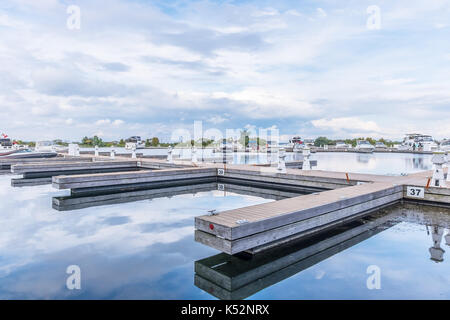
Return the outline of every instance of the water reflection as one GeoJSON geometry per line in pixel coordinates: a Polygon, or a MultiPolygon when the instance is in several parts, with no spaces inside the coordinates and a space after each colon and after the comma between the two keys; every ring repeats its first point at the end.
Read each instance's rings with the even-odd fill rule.
{"type": "Polygon", "coordinates": [[[392,226],[395,222],[389,221],[390,215],[385,215],[374,220],[370,217],[356,221],[343,227],[338,228],[329,233],[293,243],[287,246],[276,248],[254,256],[237,255],[233,256],[223,253],[204,259],[195,262],[195,285],[219,299],[244,299],[262,290],[296,274],[338,253],[359,243],[392,226]]]}
{"type": "MultiPolygon", "coordinates": [[[[432,234],[433,245],[432,246],[429,250],[431,257],[430,259],[436,262],[440,262],[444,261],[443,256],[445,252],[446,251],[441,248],[441,244],[444,232],[444,228],[434,225],[435,226],[431,226],[432,234]]],[[[427,228],[427,232],[429,233],[428,229],[428,225],[427,228]]]]}
{"type": "Polygon", "coordinates": [[[56,192],[49,186],[19,189],[12,189],[9,183],[10,177],[0,177],[0,194],[2,198],[0,221],[0,299],[75,299],[79,298],[88,299],[177,299],[188,298],[197,299],[206,298],[192,284],[192,262],[204,255],[211,255],[214,250],[196,243],[193,238],[194,230],[194,217],[213,209],[220,211],[272,201],[258,197],[233,193],[214,190],[160,197],[128,203],[74,210],[69,214],[58,212],[50,208],[50,198],[55,195],[64,196],[65,192],[56,192]],[[65,286],[67,265],[79,265],[82,271],[82,291],[68,291],[65,286]]]}
{"type": "MultiPolygon", "coordinates": [[[[252,185],[241,184],[243,185],[215,182],[179,185],[181,184],[175,181],[174,186],[170,186],[129,192],[116,192],[108,194],[81,196],[76,195],[53,197],[52,202],[53,208],[59,211],[68,211],[100,206],[140,201],[166,197],[171,197],[188,194],[194,195],[200,192],[217,191],[216,194],[221,194],[225,197],[229,195],[237,194],[274,200],[280,200],[305,194],[312,192],[301,186],[292,186],[289,191],[272,188],[265,188],[252,185]]],[[[206,179],[207,180],[217,181],[214,177],[213,179],[206,179]]]]}
{"type": "MultiPolygon", "coordinates": [[[[325,152],[312,153],[310,160],[318,160],[318,165],[317,169],[322,170],[363,173],[386,174],[393,174],[410,173],[432,169],[431,159],[432,155],[388,152],[382,153],[325,152]]],[[[277,163],[278,153],[272,153],[236,152],[227,155],[227,162],[231,162],[235,164],[260,164],[277,163]]],[[[203,159],[210,160],[214,158],[219,162],[223,162],[223,155],[213,152],[213,149],[198,149],[197,154],[199,159],[203,159]]],[[[167,156],[167,149],[146,149],[138,151],[147,156],[167,156]]],[[[182,159],[191,159],[191,149],[174,149],[173,155],[182,159]]],[[[301,153],[287,152],[285,162],[301,161],[303,157],[301,153]]],[[[117,153],[130,153],[130,151],[123,148],[116,148],[117,153]]],[[[101,148],[101,151],[110,151],[112,148],[101,148]]]]}
{"type": "MultiPolygon", "coordinates": [[[[397,292],[384,292],[378,297],[383,298],[403,297],[399,285],[411,286],[419,275],[426,273],[428,280],[432,279],[437,286],[439,281],[450,284],[450,278],[448,274],[448,262],[444,262],[444,251],[441,247],[444,230],[447,229],[446,241],[450,240],[450,210],[405,205],[383,210],[376,215],[362,219],[327,233],[253,256],[247,255],[238,255],[232,256],[222,253],[195,262],[195,285],[219,299],[242,299],[250,297],[261,299],[277,294],[285,299],[311,298],[311,291],[299,289],[295,293],[289,293],[290,287],[325,290],[322,294],[314,293],[319,298],[352,298],[353,292],[344,293],[340,296],[335,296],[329,291],[334,291],[338,288],[326,289],[321,285],[311,286],[311,279],[307,276],[312,270],[316,279],[322,279],[327,274],[334,274],[329,270],[338,269],[346,274],[347,261],[343,263],[342,256],[352,255],[351,261],[357,263],[348,270],[354,270],[356,265],[361,265],[362,261],[354,260],[360,253],[367,266],[378,263],[385,265],[401,263],[401,267],[397,270],[381,269],[389,275],[383,279],[384,285],[397,287],[397,292]],[[433,246],[428,250],[432,261],[443,263],[447,266],[437,269],[423,260],[416,265],[410,265],[416,255],[423,256],[417,249],[426,250],[422,244],[427,241],[419,241],[418,226],[424,226],[420,234],[427,236],[423,240],[431,237],[433,246]],[[389,241],[382,243],[376,238],[387,233],[389,241]],[[412,278],[399,278],[397,272],[404,272],[412,278]],[[375,251],[368,250],[370,242],[375,243],[375,251]],[[383,246],[391,246],[394,250],[383,252],[383,246]],[[427,223],[435,222],[430,233],[427,223]],[[331,266],[324,268],[324,264],[331,266]],[[387,258],[387,263],[382,261],[387,258]]],[[[366,298],[372,295],[369,291],[363,292],[358,291],[360,298],[366,298]]],[[[450,293],[449,288],[442,288],[441,294],[448,297],[450,293]]],[[[343,276],[346,281],[352,282],[352,276],[343,276]]],[[[423,295],[417,290],[413,290],[418,297],[423,295]]],[[[326,283],[336,286],[329,279],[326,283]]],[[[360,285],[365,284],[362,279],[360,285]]],[[[432,298],[426,294],[422,296],[432,298]]]]}
{"type": "MultiPolygon", "coordinates": [[[[447,247],[450,243],[450,209],[421,207],[409,205],[384,210],[373,218],[367,218],[323,236],[293,246],[256,259],[245,257],[224,257],[215,250],[194,241],[194,217],[214,209],[222,211],[272,201],[251,195],[250,190],[225,184],[223,188],[213,184],[213,190],[184,191],[177,194],[146,195],[137,201],[75,209],[70,212],[57,212],[50,207],[52,197],[66,198],[67,191],[56,191],[50,186],[14,189],[10,185],[10,176],[0,176],[1,213],[0,218],[0,299],[208,299],[233,297],[255,299],[431,299],[450,299],[450,258],[447,247]],[[82,271],[82,291],[68,291],[65,286],[67,265],[78,264],[82,271]],[[368,265],[378,265],[382,273],[382,290],[368,290],[366,286],[368,265]],[[203,274],[210,269],[221,277],[203,274]],[[220,266],[220,261],[232,263],[220,266]],[[220,257],[215,263],[211,257],[220,257]],[[441,261],[435,264],[433,257],[441,261]]],[[[102,202],[98,197],[91,202],[102,202]]],[[[290,196],[282,193],[273,196],[290,196]]]]}

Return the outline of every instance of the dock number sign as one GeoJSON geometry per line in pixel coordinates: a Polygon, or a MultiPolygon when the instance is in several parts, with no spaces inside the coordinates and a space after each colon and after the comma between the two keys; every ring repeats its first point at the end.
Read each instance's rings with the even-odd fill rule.
{"type": "Polygon", "coordinates": [[[225,175],[225,170],[223,169],[218,169],[218,175],[223,176],[225,175]]]}
{"type": "Polygon", "coordinates": [[[408,197],[417,198],[422,198],[423,200],[425,192],[424,188],[418,187],[408,186],[407,189],[407,195],[408,197]]]}

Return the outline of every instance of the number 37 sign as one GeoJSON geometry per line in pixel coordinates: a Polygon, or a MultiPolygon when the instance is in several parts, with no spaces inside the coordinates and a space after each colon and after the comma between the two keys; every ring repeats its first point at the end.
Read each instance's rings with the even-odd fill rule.
{"type": "Polygon", "coordinates": [[[407,189],[407,194],[406,192],[407,197],[418,198],[424,198],[424,194],[425,192],[424,188],[418,187],[408,186],[407,189]]]}

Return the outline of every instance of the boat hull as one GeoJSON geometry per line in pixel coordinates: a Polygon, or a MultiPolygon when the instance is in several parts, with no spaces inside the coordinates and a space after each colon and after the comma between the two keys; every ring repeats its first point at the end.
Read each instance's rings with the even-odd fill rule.
{"type": "Polygon", "coordinates": [[[13,150],[5,152],[0,152],[0,157],[7,156],[11,155],[18,152],[18,150],[13,150]]]}
{"type": "Polygon", "coordinates": [[[0,154],[0,158],[5,159],[14,159],[33,158],[52,158],[57,156],[57,152],[21,152],[15,151],[15,153],[4,155],[0,154]]]}

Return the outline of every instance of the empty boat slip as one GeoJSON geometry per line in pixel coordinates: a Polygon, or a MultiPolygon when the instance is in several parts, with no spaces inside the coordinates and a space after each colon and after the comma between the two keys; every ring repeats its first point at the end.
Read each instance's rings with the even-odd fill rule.
{"type": "Polygon", "coordinates": [[[92,173],[92,171],[115,169],[139,169],[140,167],[136,161],[109,161],[87,162],[73,161],[71,162],[62,163],[56,162],[22,164],[16,164],[11,167],[11,172],[17,174],[23,174],[25,178],[39,176],[47,176],[60,175],[70,173],[79,173],[81,172],[92,173]]]}
{"type": "Polygon", "coordinates": [[[42,163],[16,164],[11,166],[11,172],[15,174],[21,174],[23,178],[11,180],[12,186],[21,186],[45,184],[51,184],[53,176],[64,175],[70,175],[94,173],[119,172],[126,171],[137,171],[142,169],[137,161],[109,161],[87,162],[71,161],[73,162],[53,162],[42,163]]]}
{"type": "Polygon", "coordinates": [[[188,179],[194,182],[202,183],[206,182],[197,179],[211,178],[216,179],[216,168],[184,168],[182,169],[165,169],[152,171],[148,170],[133,172],[107,173],[103,174],[94,174],[63,176],[54,176],[52,183],[56,189],[71,189],[72,194],[88,194],[94,192],[109,192],[116,191],[121,192],[129,190],[129,191],[142,189],[154,186],[155,183],[160,183],[159,187],[163,187],[164,183],[169,182],[178,181],[185,184],[188,179]]]}

